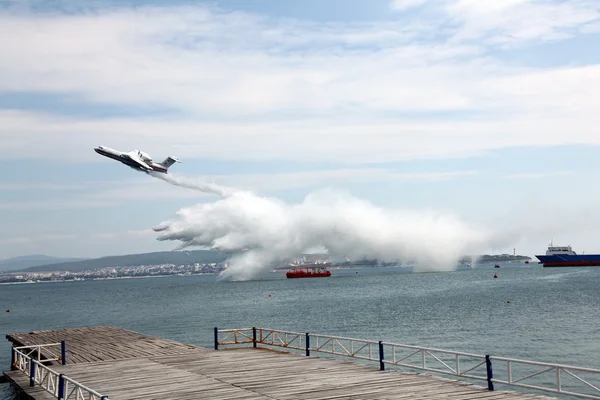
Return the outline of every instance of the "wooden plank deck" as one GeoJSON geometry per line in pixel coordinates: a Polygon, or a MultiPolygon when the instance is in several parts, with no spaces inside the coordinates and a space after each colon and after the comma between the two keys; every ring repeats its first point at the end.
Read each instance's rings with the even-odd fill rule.
{"type": "MultiPolygon", "coordinates": [[[[6,335],[7,339],[12,342],[14,347],[54,343],[67,340],[66,359],[69,364],[113,360],[185,353],[192,349],[197,350],[202,348],[170,340],[142,334],[137,332],[116,327],[108,326],[91,326],[93,327],[70,328],[58,330],[50,330],[27,332],[11,333],[6,335]]],[[[46,359],[55,358],[56,348],[43,350],[42,354],[46,359]]]]}
{"type": "MultiPolygon", "coordinates": [[[[108,360],[57,365],[50,367],[107,396],[112,400],[123,399],[135,400],[242,399],[321,400],[382,399],[468,400],[475,399],[503,400],[548,399],[548,397],[505,391],[490,391],[486,388],[459,381],[420,374],[391,371],[379,371],[376,365],[366,365],[330,358],[310,357],[258,348],[226,349],[214,351],[181,344],[173,347],[178,353],[164,355],[163,350],[151,340],[153,345],[138,353],[138,357],[126,352],[125,357],[118,359],[112,354],[108,360]],[[159,353],[151,356],[141,355],[154,352],[159,353]]],[[[37,388],[30,388],[28,379],[20,370],[4,373],[34,400],[47,400],[53,397],[37,388]]],[[[105,342],[96,342],[96,350],[100,352],[105,342]]],[[[106,358],[103,354],[98,353],[95,358],[106,358]]]]}

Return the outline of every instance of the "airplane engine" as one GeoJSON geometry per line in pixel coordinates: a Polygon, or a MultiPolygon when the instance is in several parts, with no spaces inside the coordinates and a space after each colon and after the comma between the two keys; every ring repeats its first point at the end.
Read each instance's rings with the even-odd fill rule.
{"type": "Polygon", "coordinates": [[[144,152],[140,152],[140,154],[141,158],[145,161],[152,161],[152,158],[148,154],[144,152]]]}

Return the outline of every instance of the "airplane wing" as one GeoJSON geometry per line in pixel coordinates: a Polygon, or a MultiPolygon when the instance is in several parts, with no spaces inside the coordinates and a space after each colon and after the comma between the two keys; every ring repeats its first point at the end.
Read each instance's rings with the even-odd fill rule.
{"type": "Polygon", "coordinates": [[[144,169],[150,171],[154,169],[151,167],[142,160],[139,156],[138,152],[134,150],[135,151],[132,151],[127,153],[123,153],[123,155],[129,158],[133,161],[137,163],[138,165],[144,169]]]}

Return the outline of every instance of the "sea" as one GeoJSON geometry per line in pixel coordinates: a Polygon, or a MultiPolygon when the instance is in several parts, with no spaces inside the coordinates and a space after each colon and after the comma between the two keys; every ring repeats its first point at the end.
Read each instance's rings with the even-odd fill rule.
{"type": "MultiPolygon", "coordinates": [[[[95,325],[110,325],[206,347],[213,346],[213,328],[267,327],[300,332],[308,332],[384,341],[498,356],[600,368],[600,268],[543,268],[537,264],[505,263],[498,269],[485,265],[448,272],[414,273],[399,267],[333,269],[330,278],[286,279],[283,272],[271,272],[257,280],[237,282],[218,280],[216,275],[184,276],[8,285],[0,285],[0,365],[4,371],[10,369],[10,343],[4,339],[7,333],[95,325]]],[[[9,384],[0,384],[0,399],[16,399],[9,384]]]]}

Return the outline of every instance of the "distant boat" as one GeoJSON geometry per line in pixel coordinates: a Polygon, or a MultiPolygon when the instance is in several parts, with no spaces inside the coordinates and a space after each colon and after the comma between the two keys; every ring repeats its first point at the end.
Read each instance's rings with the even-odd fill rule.
{"type": "Polygon", "coordinates": [[[496,264],[495,263],[494,268],[501,268],[500,265],[496,264]]]}
{"type": "Polygon", "coordinates": [[[327,277],[331,276],[331,272],[324,267],[319,266],[315,266],[313,263],[308,265],[296,266],[293,270],[286,273],[286,278],[310,278],[327,277]]]}
{"type": "Polygon", "coordinates": [[[592,266],[600,266],[600,254],[582,254],[580,255],[573,251],[571,246],[554,246],[551,244],[549,245],[545,255],[536,255],[540,262],[545,267],[569,267],[592,266]]]}

